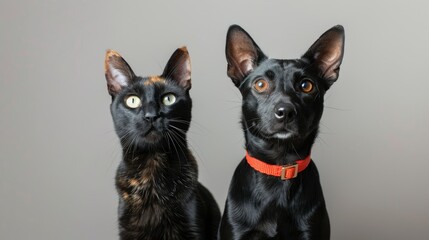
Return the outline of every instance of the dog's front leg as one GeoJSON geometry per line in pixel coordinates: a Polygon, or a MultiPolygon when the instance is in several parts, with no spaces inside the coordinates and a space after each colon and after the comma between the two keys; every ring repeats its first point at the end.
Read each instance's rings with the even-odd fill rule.
{"type": "MultiPolygon", "coordinates": [[[[225,209],[220,226],[219,231],[218,240],[265,240],[278,239],[276,238],[271,238],[268,232],[254,224],[259,222],[254,220],[259,218],[256,216],[260,215],[260,209],[255,208],[250,206],[252,204],[246,204],[242,201],[231,201],[231,195],[226,202],[225,209]],[[243,205],[248,206],[243,209],[243,205]]],[[[270,227],[271,231],[271,237],[274,233],[275,227],[270,227]]]]}
{"type": "Polygon", "coordinates": [[[311,240],[330,240],[330,224],[328,215],[324,203],[319,205],[315,205],[312,209],[308,209],[308,212],[299,214],[297,214],[300,218],[295,220],[297,224],[298,236],[295,238],[290,238],[288,239],[311,240]]]}

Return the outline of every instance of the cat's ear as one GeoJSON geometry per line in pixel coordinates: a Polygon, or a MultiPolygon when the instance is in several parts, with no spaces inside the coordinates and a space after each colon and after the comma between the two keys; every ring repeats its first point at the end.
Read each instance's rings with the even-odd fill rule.
{"type": "Polygon", "coordinates": [[[107,86],[109,94],[113,97],[119,93],[122,89],[124,87],[128,86],[135,77],[135,75],[131,68],[126,61],[122,58],[120,54],[113,50],[106,50],[105,63],[105,77],[107,82],[107,86]]]}
{"type": "Polygon", "coordinates": [[[227,70],[227,74],[231,79],[236,86],[238,87],[248,74],[263,60],[267,58],[255,42],[247,32],[238,25],[233,25],[228,28],[226,43],[226,48],[227,70]]]}
{"type": "Polygon", "coordinates": [[[182,87],[186,90],[190,90],[191,86],[191,66],[190,57],[188,51],[186,47],[179,48],[173,53],[165,67],[163,74],[161,76],[165,78],[168,81],[174,81],[178,83],[182,87]]]}
{"type": "Polygon", "coordinates": [[[325,80],[329,87],[338,79],[340,67],[343,57],[345,40],[345,36],[344,29],[341,25],[338,25],[333,27],[320,36],[320,37],[309,49],[302,57],[306,59],[317,68],[321,77],[325,80]]]}

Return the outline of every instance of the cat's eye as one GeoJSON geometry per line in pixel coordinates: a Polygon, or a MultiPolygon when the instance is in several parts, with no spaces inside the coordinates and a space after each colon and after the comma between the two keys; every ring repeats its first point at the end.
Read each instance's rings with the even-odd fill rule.
{"type": "Polygon", "coordinates": [[[314,87],[314,83],[310,80],[309,79],[305,79],[301,81],[300,86],[300,90],[305,93],[309,93],[313,91],[314,87]]]}
{"type": "Polygon", "coordinates": [[[264,79],[260,79],[255,82],[254,81],[254,86],[255,90],[259,92],[260,93],[266,92],[267,91],[269,87],[269,82],[264,79]]]}
{"type": "Polygon", "coordinates": [[[141,101],[139,97],[134,95],[132,95],[128,96],[125,100],[125,104],[130,108],[137,108],[141,106],[141,101]]]}
{"type": "Polygon", "coordinates": [[[167,94],[163,97],[162,102],[164,105],[169,106],[175,103],[176,101],[176,96],[174,94],[170,93],[168,94],[167,94]]]}

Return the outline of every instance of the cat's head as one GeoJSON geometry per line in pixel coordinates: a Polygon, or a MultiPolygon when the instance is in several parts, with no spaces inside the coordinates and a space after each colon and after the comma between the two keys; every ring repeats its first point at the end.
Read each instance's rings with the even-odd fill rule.
{"type": "Polygon", "coordinates": [[[191,86],[191,71],[190,58],[186,46],[176,50],[170,58],[162,74],[158,76],[140,77],[135,75],[133,71],[126,61],[122,58],[120,54],[112,50],[106,51],[105,66],[105,75],[107,82],[108,91],[112,98],[111,110],[116,132],[123,146],[155,147],[165,143],[181,141],[185,138],[185,134],[189,127],[191,119],[191,111],[192,103],[189,93],[191,86]]]}

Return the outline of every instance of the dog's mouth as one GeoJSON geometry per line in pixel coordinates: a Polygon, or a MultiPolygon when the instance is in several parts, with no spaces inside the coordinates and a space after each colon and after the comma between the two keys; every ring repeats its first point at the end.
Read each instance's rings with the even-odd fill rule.
{"type": "Polygon", "coordinates": [[[255,121],[253,121],[247,129],[251,131],[255,136],[259,136],[267,140],[289,140],[298,137],[299,135],[298,129],[294,126],[271,126],[264,126],[259,123],[255,121]]]}
{"type": "Polygon", "coordinates": [[[293,131],[289,131],[283,130],[284,131],[280,131],[272,133],[264,133],[260,132],[263,137],[267,139],[278,140],[289,140],[295,137],[296,135],[297,134],[293,131]]]}
{"type": "Polygon", "coordinates": [[[294,135],[294,133],[289,131],[280,131],[282,132],[278,132],[271,135],[273,139],[274,138],[285,140],[292,138],[294,135]]]}

